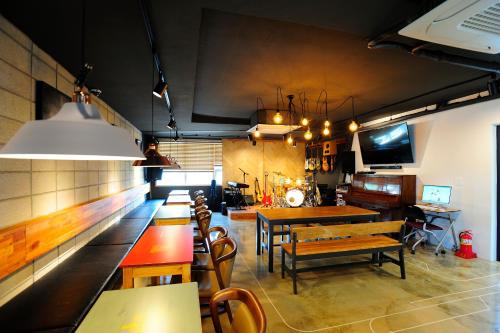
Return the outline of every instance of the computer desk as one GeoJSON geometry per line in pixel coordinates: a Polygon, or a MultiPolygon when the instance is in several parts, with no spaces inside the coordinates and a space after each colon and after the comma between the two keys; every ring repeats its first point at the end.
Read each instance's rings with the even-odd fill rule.
{"type": "Polygon", "coordinates": [[[446,229],[435,250],[435,254],[438,255],[439,253],[439,249],[442,247],[447,234],[450,232],[452,236],[454,243],[453,251],[456,251],[459,247],[456,236],[454,225],[456,221],[456,218],[453,218],[454,214],[460,212],[462,210],[453,208],[432,206],[432,205],[417,204],[416,206],[421,209],[426,215],[432,219],[427,223],[433,223],[437,219],[441,219],[446,220],[450,223],[447,229],[446,229]]]}

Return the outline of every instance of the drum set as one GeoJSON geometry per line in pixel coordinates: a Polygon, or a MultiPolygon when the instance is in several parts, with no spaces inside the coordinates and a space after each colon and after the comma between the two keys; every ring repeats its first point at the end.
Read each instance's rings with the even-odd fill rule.
{"type": "Polygon", "coordinates": [[[309,207],[314,207],[321,204],[321,198],[314,173],[308,173],[302,178],[294,178],[288,177],[280,172],[276,171],[273,174],[271,185],[272,185],[272,207],[298,207],[302,206],[309,207]]]}

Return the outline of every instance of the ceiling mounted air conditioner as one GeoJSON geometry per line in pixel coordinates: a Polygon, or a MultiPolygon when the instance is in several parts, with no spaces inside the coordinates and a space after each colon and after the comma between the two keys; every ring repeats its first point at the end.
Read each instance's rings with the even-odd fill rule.
{"type": "Polygon", "coordinates": [[[399,31],[400,35],[444,45],[491,54],[496,54],[500,52],[500,1],[484,0],[448,0],[443,3],[399,31]]]}

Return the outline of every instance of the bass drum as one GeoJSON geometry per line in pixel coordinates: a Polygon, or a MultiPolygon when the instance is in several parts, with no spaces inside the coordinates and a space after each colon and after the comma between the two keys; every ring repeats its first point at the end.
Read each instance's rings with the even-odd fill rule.
{"type": "Polygon", "coordinates": [[[302,205],[304,201],[304,194],[301,190],[297,189],[291,189],[286,192],[285,199],[289,206],[294,207],[298,207],[302,205]]]}

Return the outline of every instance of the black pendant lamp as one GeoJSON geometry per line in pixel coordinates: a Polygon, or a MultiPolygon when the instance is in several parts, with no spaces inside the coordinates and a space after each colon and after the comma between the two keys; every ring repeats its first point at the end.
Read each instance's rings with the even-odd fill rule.
{"type": "MultiPolygon", "coordinates": [[[[137,160],[133,162],[133,166],[140,167],[153,167],[168,168],[172,168],[172,164],[170,160],[165,156],[161,155],[158,150],[158,146],[159,142],[155,139],[154,134],[154,95],[151,95],[151,132],[153,136],[153,142],[149,143],[147,149],[143,155],[147,158],[144,160],[137,160]]],[[[154,88],[154,75],[155,71],[154,62],[153,58],[153,76],[152,84],[154,88]]]]}

